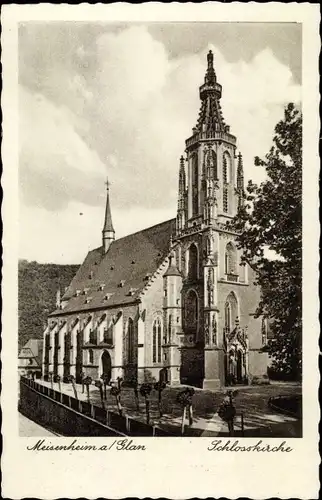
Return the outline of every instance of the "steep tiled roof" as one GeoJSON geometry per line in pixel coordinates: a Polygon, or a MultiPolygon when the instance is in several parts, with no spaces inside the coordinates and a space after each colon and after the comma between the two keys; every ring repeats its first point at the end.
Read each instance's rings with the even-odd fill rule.
{"type": "Polygon", "coordinates": [[[107,253],[103,255],[101,247],[90,251],[75,276],[62,299],[63,302],[68,301],[63,309],[56,310],[50,315],[56,315],[102,308],[120,304],[126,304],[135,301],[146,284],[147,277],[155,272],[169,252],[170,238],[175,229],[175,218],[144,230],[116,240],[112,243],[107,253]]]}
{"type": "Polygon", "coordinates": [[[28,358],[26,359],[34,358],[39,365],[41,365],[42,357],[43,340],[41,339],[29,339],[28,341],[19,352],[18,358],[21,359],[28,358]]]}

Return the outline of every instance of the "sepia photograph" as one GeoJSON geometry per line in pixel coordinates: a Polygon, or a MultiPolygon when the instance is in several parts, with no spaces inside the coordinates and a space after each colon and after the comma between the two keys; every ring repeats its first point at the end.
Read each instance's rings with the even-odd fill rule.
{"type": "Polygon", "coordinates": [[[249,2],[147,3],[136,5],[117,3],[109,5],[9,5],[1,11],[2,117],[2,305],[1,401],[3,450],[1,466],[3,495],[7,498],[92,498],[255,498],[318,498],[319,344],[319,111],[319,14],[317,5],[249,2]]]}
{"type": "Polygon", "coordinates": [[[302,23],[218,23],[31,22],[18,25],[19,131],[19,239],[18,312],[19,434],[24,437],[47,436],[289,437],[302,438],[302,23]]]}

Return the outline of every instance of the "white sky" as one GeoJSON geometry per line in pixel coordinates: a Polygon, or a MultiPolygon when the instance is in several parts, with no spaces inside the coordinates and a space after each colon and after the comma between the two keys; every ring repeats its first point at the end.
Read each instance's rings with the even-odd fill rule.
{"type": "Polygon", "coordinates": [[[265,155],[271,144],[274,126],[282,118],[284,105],[290,101],[299,103],[301,99],[301,33],[298,26],[281,24],[192,24],[116,25],[64,23],[41,24],[27,23],[19,30],[19,114],[20,258],[42,262],[81,263],[89,249],[100,246],[105,204],[105,178],[109,176],[113,222],[117,238],[175,216],[178,178],[179,158],[184,152],[185,142],[197,120],[200,104],[198,90],[205,74],[207,50],[212,49],[218,81],[223,87],[222,108],[225,121],[237,137],[238,147],[244,157],[245,176],[259,182],[263,177],[262,169],[253,166],[253,157],[265,155]]]}

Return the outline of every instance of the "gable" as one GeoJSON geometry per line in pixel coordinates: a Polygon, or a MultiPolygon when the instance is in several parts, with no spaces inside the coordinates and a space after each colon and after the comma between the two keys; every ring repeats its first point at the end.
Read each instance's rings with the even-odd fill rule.
{"type": "Polygon", "coordinates": [[[23,347],[20,352],[19,354],[19,358],[33,358],[34,356],[30,348],[24,347],[23,347]]]}

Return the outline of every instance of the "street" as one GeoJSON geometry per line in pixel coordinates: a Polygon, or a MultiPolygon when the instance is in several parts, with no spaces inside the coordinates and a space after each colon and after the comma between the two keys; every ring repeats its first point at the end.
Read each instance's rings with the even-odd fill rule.
{"type": "Polygon", "coordinates": [[[19,412],[18,414],[19,424],[19,436],[22,437],[39,437],[52,436],[56,436],[58,435],[53,433],[36,423],[26,417],[19,412]]]}

